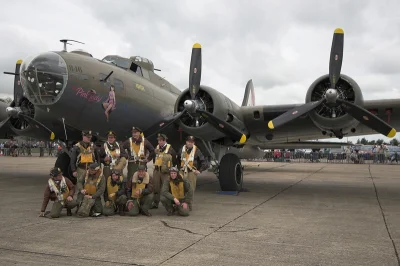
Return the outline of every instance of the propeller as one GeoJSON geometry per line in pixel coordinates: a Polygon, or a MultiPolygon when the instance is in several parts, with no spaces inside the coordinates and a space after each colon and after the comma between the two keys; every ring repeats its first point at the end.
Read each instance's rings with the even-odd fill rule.
{"type": "Polygon", "coordinates": [[[310,102],[300,106],[298,106],[275,118],[268,123],[268,128],[273,129],[283,125],[311,111],[325,103],[329,106],[340,106],[344,108],[350,116],[379,133],[391,138],[396,135],[396,130],[384,121],[370,112],[363,108],[348,101],[339,98],[338,92],[336,88],[337,83],[340,78],[343,57],[344,35],[344,30],[338,27],[334,32],[332,43],[329,66],[329,79],[332,86],[326,92],[324,98],[318,101],[310,102]]]}
{"type": "Polygon", "coordinates": [[[189,78],[189,88],[191,99],[184,102],[184,110],[169,116],[152,126],[146,130],[146,135],[150,133],[149,137],[156,134],[179,119],[186,113],[197,120],[199,116],[201,116],[217,129],[242,145],[247,139],[246,135],[239,130],[228,123],[218,118],[211,113],[204,110],[204,105],[201,105],[196,97],[200,89],[202,61],[201,54],[201,45],[198,43],[194,43],[192,50],[189,78]]]}

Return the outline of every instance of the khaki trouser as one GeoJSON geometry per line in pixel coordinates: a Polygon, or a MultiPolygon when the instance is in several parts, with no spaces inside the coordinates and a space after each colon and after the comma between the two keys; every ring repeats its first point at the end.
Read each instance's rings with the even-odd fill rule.
{"type": "Polygon", "coordinates": [[[142,197],[140,200],[133,198],[132,198],[127,202],[128,210],[128,215],[131,216],[137,216],[139,213],[140,209],[145,212],[148,212],[150,208],[153,201],[154,194],[152,193],[142,197]],[[130,203],[133,202],[133,206],[130,210],[130,203]]]}
{"type": "Polygon", "coordinates": [[[68,201],[69,200],[64,200],[62,205],[61,201],[55,201],[50,212],[50,217],[53,218],[59,218],[62,210],[64,208],[71,209],[75,208],[78,204],[76,200],[68,201]]]}
{"type": "Polygon", "coordinates": [[[125,205],[127,202],[127,197],[126,195],[122,195],[118,197],[115,202],[113,201],[107,201],[104,206],[103,209],[103,214],[106,216],[110,216],[114,215],[117,209],[118,207],[119,209],[119,205],[125,205]]]}
{"type": "Polygon", "coordinates": [[[118,160],[117,161],[116,166],[115,164],[112,168],[110,165],[104,165],[103,170],[103,174],[107,180],[108,177],[111,176],[111,173],[113,169],[120,170],[122,172],[126,165],[127,165],[127,161],[125,157],[123,157],[118,160]]]}
{"type": "Polygon", "coordinates": [[[173,200],[170,200],[163,196],[161,196],[161,201],[163,205],[168,212],[173,212],[176,210],[180,216],[189,216],[189,209],[185,209],[181,206],[176,206],[173,200]]]}
{"type": "Polygon", "coordinates": [[[153,173],[153,178],[152,180],[153,182],[154,204],[158,206],[158,205],[160,201],[160,195],[161,189],[164,183],[165,182],[169,180],[169,173],[163,173],[159,170],[157,170],[155,169],[153,173]]]}
{"type": "Polygon", "coordinates": [[[188,204],[191,210],[193,204],[195,191],[196,187],[197,180],[197,176],[194,172],[190,171],[188,171],[185,175],[184,172],[180,172],[180,173],[183,178],[188,180],[191,186],[192,192],[193,190],[193,194],[192,198],[188,204]]]}
{"type": "Polygon", "coordinates": [[[127,176],[127,180],[131,179],[135,172],[137,171],[139,164],[138,164],[134,162],[128,162],[128,168],[127,166],[128,171],[127,176]]]}
{"type": "Polygon", "coordinates": [[[77,201],[79,206],[78,212],[78,216],[82,217],[86,217],[90,215],[92,213],[100,213],[100,215],[103,211],[103,208],[101,200],[101,196],[95,199],[86,198],[82,193],[78,193],[77,201]]]}
{"type": "Polygon", "coordinates": [[[84,179],[85,179],[86,171],[87,170],[77,167],[77,177],[76,175],[77,180],[77,184],[82,184],[84,179]]]}

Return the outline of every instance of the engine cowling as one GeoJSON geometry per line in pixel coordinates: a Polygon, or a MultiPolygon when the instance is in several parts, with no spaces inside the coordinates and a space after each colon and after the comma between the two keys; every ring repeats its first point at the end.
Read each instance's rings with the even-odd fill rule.
{"type": "MultiPolygon", "coordinates": [[[[331,133],[337,137],[341,137],[350,131],[355,132],[355,129],[359,123],[358,121],[345,112],[341,106],[329,106],[325,103],[320,106],[309,113],[310,118],[318,128],[320,128],[323,133],[331,133]]],[[[353,79],[348,76],[341,74],[338,82],[336,86],[338,93],[338,97],[345,100],[356,104],[362,107],[364,106],[364,99],[360,87],[353,79]]],[[[331,86],[329,79],[329,75],[325,75],[320,77],[312,83],[307,92],[306,97],[306,103],[319,100],[325,97],[326,92],[331,86]]]]}
{"type": "MultiPolygon", "coordinates": [[[[240,107],[223,94],[210,87],[201,85],[195,100],[200,109],[208,111],[218,118],[231,124],[240,130],[246,131],[242,116],[240,112],[240,107]]],[[[193,135],[208,141],[216,140],[227,137],[225,134],[220,131],[214,126],[207,122],[205,118],[196,114],[185,113],[178,121],[179,126],[186,132],[193,135]]],[[[179,96],[175,104],[175,113],[180,112],[184,110],[184,102],[191,99],[189,89],[185,89],[179,96]]]]}

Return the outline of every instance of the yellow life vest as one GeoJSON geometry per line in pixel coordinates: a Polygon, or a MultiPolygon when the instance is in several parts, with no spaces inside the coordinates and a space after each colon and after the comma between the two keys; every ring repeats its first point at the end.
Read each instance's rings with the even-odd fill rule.
{"type": "Polygon", "coordinates": [[[93,196],[97,191],[97,187],[101,179],[101,176],[99,175],[98,174],[97,179],[91,179],[89,180],[88,176],[88,172],[85,178],[85,182],[84,189],[86,190],[86,194],[93,196]]]}
{"type": "Polygon", "coordinates": [[[145,157],[144,144],[145,140],[143,136],[141,136],[142,140],[140,143],[141,144],[136,144],[133,140],[132,142],[132,137],[130,138],[129,139],[131,151],[131,157],[135,158],[134,159],[134,160],[138,160],[145,157]]]}
{"type": "Polygon", "coordinates": [[[63,199],[67,199],[67,198],[69,195],[69,190],[68,186],[66,186],[66,190],[65,191],[62,195],[63,195],[63,199]]]}
{"type": "Polygon", "coordinates": [[[179,200],[183,199],[185,197],[184,188],[184,182],[179,182],[178,186],[177,184],[176,186],[172,180],[171,179],[169,183],[170,185],[171,193],[174,197],[175,198],[179,200]]]}
{"type": "Polygon", "coordinates": [[[153,165],[161,167],[161,171],[164,172],[168,172],[172,164],[172,155],[170,154],[168,154],[169,149],[171,145],[169,144],[168,143],[166,148],[163,153],[160,150],[159,145],[157,145],[156,150],[157,150],[156,155],[155,164],[153,165]]]}
{"type": "Polygon", "coordinates": [[[78,146],[80,150],[80,155],[79,153],[77,162],[80,163],[93,163],[94,161],[94,152],[93,143],[89,143],[91,144],[86,148],[85,148],[78,142],[76,145],[78,146]]]}
{"type": "Polygon", "coordinates": [[[186,145],[184,145],[182,149],[181,158],[181,168],[183,168],[185,172],[186,171],[188,170],[186,168],[192,169],[193,168],[194,156],[197,148],[194,144],[193,147],[190,154],[189,155],[186,151],[186,145]]]}
{"type": "MultiPolygon", "coordinates": [[[[65,192],[61,194],[62,196],[62,200],[66,200],[69,195],[69,190],[68,185],[67,185],[64,177],[63,176],[61,183],[57,185],[54,181],[54,180],[50,178],[48,182],[49,183],[50,191],[51,191],[55,193],[57,191],[53,191],[53,189],[58,191],[57,192],[58,193],[62,192],[61,189],[62,182],[65,182],[64,191],[65,192]]],[[[59,200],[61,200],[60,197],[59,200]]]]}
{"type": "MultiPolygon", "coordinates": [[[[119,185],[116,185],[112,186],[111,184],[112,176],[109,176],[107,180],[107,191],[109,200],[115,201],[116,199],[116,194],[115,194],[119,189],[119,185]],[[110,194],[113,194],[114,192],[114,196],[110,197],[110,194]]],[[[120,182],[122,182],[123,178],[123,176],[120,176],[119,179],[120,182]]]]}
{"type": "Polygon", "coordinates": [[[150,177],[148,173],[146,173],[146,175],[143,179],[141,183],[138,183],[138,176],[137,172],[133,175],[132,182],[132,190],[131,197],[134,198],[141,198],[142,196],[143,195],[139,195],[139,197],[136,197],[135,194],[136,190],[141,189],[141,190],[145,189],[146,186],[149,182],[150,181],[150,177]]]}

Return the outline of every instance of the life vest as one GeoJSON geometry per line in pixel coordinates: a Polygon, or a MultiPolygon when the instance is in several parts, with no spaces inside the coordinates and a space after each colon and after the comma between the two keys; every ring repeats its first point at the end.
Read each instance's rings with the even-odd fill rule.
{"type": "Polygon", "coordinates": [[[77,159],[77,164],[82,163],[93,163],[94,161],[94,146],[92,142],[90,144],[87,148],[84,148],[79,142],[75,145],[80,148],[80,152],[77,159]]]}
{"type": "Polygon", "coordinates": [[[118,157],[116,157],[116,155],[120,155],[120,147],[118,143],[116,141],[115,143],[116,147],[112,152],[108,147],[107,142],[105,142],[104,145],[104,147],[106,155],[110,157],[111,159],[110,165],[115,165],[117,160],[120,158],[118,157]]]}
{"type": "Polygon", "coordinates": [[[168,143],[164,151],[165,152],[161,152],[159,146],[160,145],[157,145],[156,150],[157,150],[156,155],[155,164],[153,165],[161,167],[161,171],[164,172],[168,172],[172,164],[172,155],[170,154],[168,154],[169,149],[171,145],[169,144],[168,143]]]}
{"type": "Polygon", "coordinates": [[[176,184],[172,181],[174,180],[170,180],[169,184],[170,184],[171,193],[173,196],[175,198],[179,200],[183,199],[185,197],[184,188],[184,182],[179,182],[178,185],[174,185],[176,184]]]}
{"type": "Polygon", "coordinates": [[[143,136],[141,136],[142,140],[139,145],[132,141],[132,137],[129,138],[130,145],[131,157],[133,157],[135,161],[139,160],[140,158],[145,156],[144,148],[144,144],[145,140],[143,136]]]}
{"type": "Polygon", "coordinates": [[[193,145],[193,147],[190,154],[189,155],[186,151],[186,145],[184,145],[182,149],[181,156],[181,168],[185,171],[183,172],[187,172],[187,168],[190,168],[188,169],[193,170],[193,166],[195,151],[196,153],[197,146],[193,145]]]}
{"type": "Polygon", "coordinates": [[[50,191],[55,193],[58,199],[59,200],[61,201],[67,199],[67,198],[69,195],[69,189],[67,185],[64,177],[62,177],[62,179],[59,185],[56,184],[52,178],[49,178],[48,182],[50,190],[50,191]]]}
{"type": "Polygon", "coordinates": [[[85,179],[84,189],[86,190],[86,194],[93,196],[97,191],[98,184],[99,184],[101,180],[101,175],[100,177],[101,172],[96,173],[96,179],[89,179],[89,171],[88,169],[85,179]]]}
{"type": "MultiPolygon", "coordinates": [[[[107,190],[108,198],[113,201],[115,201],[116,200],[116,193],[119,189],[119,185],[114,185],[113,187],[111,183],[112,177],[113,176],[109,176],[107,180],[107,190]],[[115,195],[112,197],[110,197],[110,194],[112,194],[115,193],[115,195]]],[[[119,181],[122,182],[123,180],[123,176],[119,176],[119,181]]]]}
{"type": "Polygon", "coordinates": [[[136,197],[135,194],[136,190],[139,189],[143,190],[149,182],[150,181],[150,177],[148,173],[146,173],[146,175],[143,179],[141,183],[138,182],[139,180],[137,172],[133,175],[132,182],[132,190],[131,197],[134,198],[141,198],[142,196],[143,195],[139,195],[139,197],[136,197]]]}

